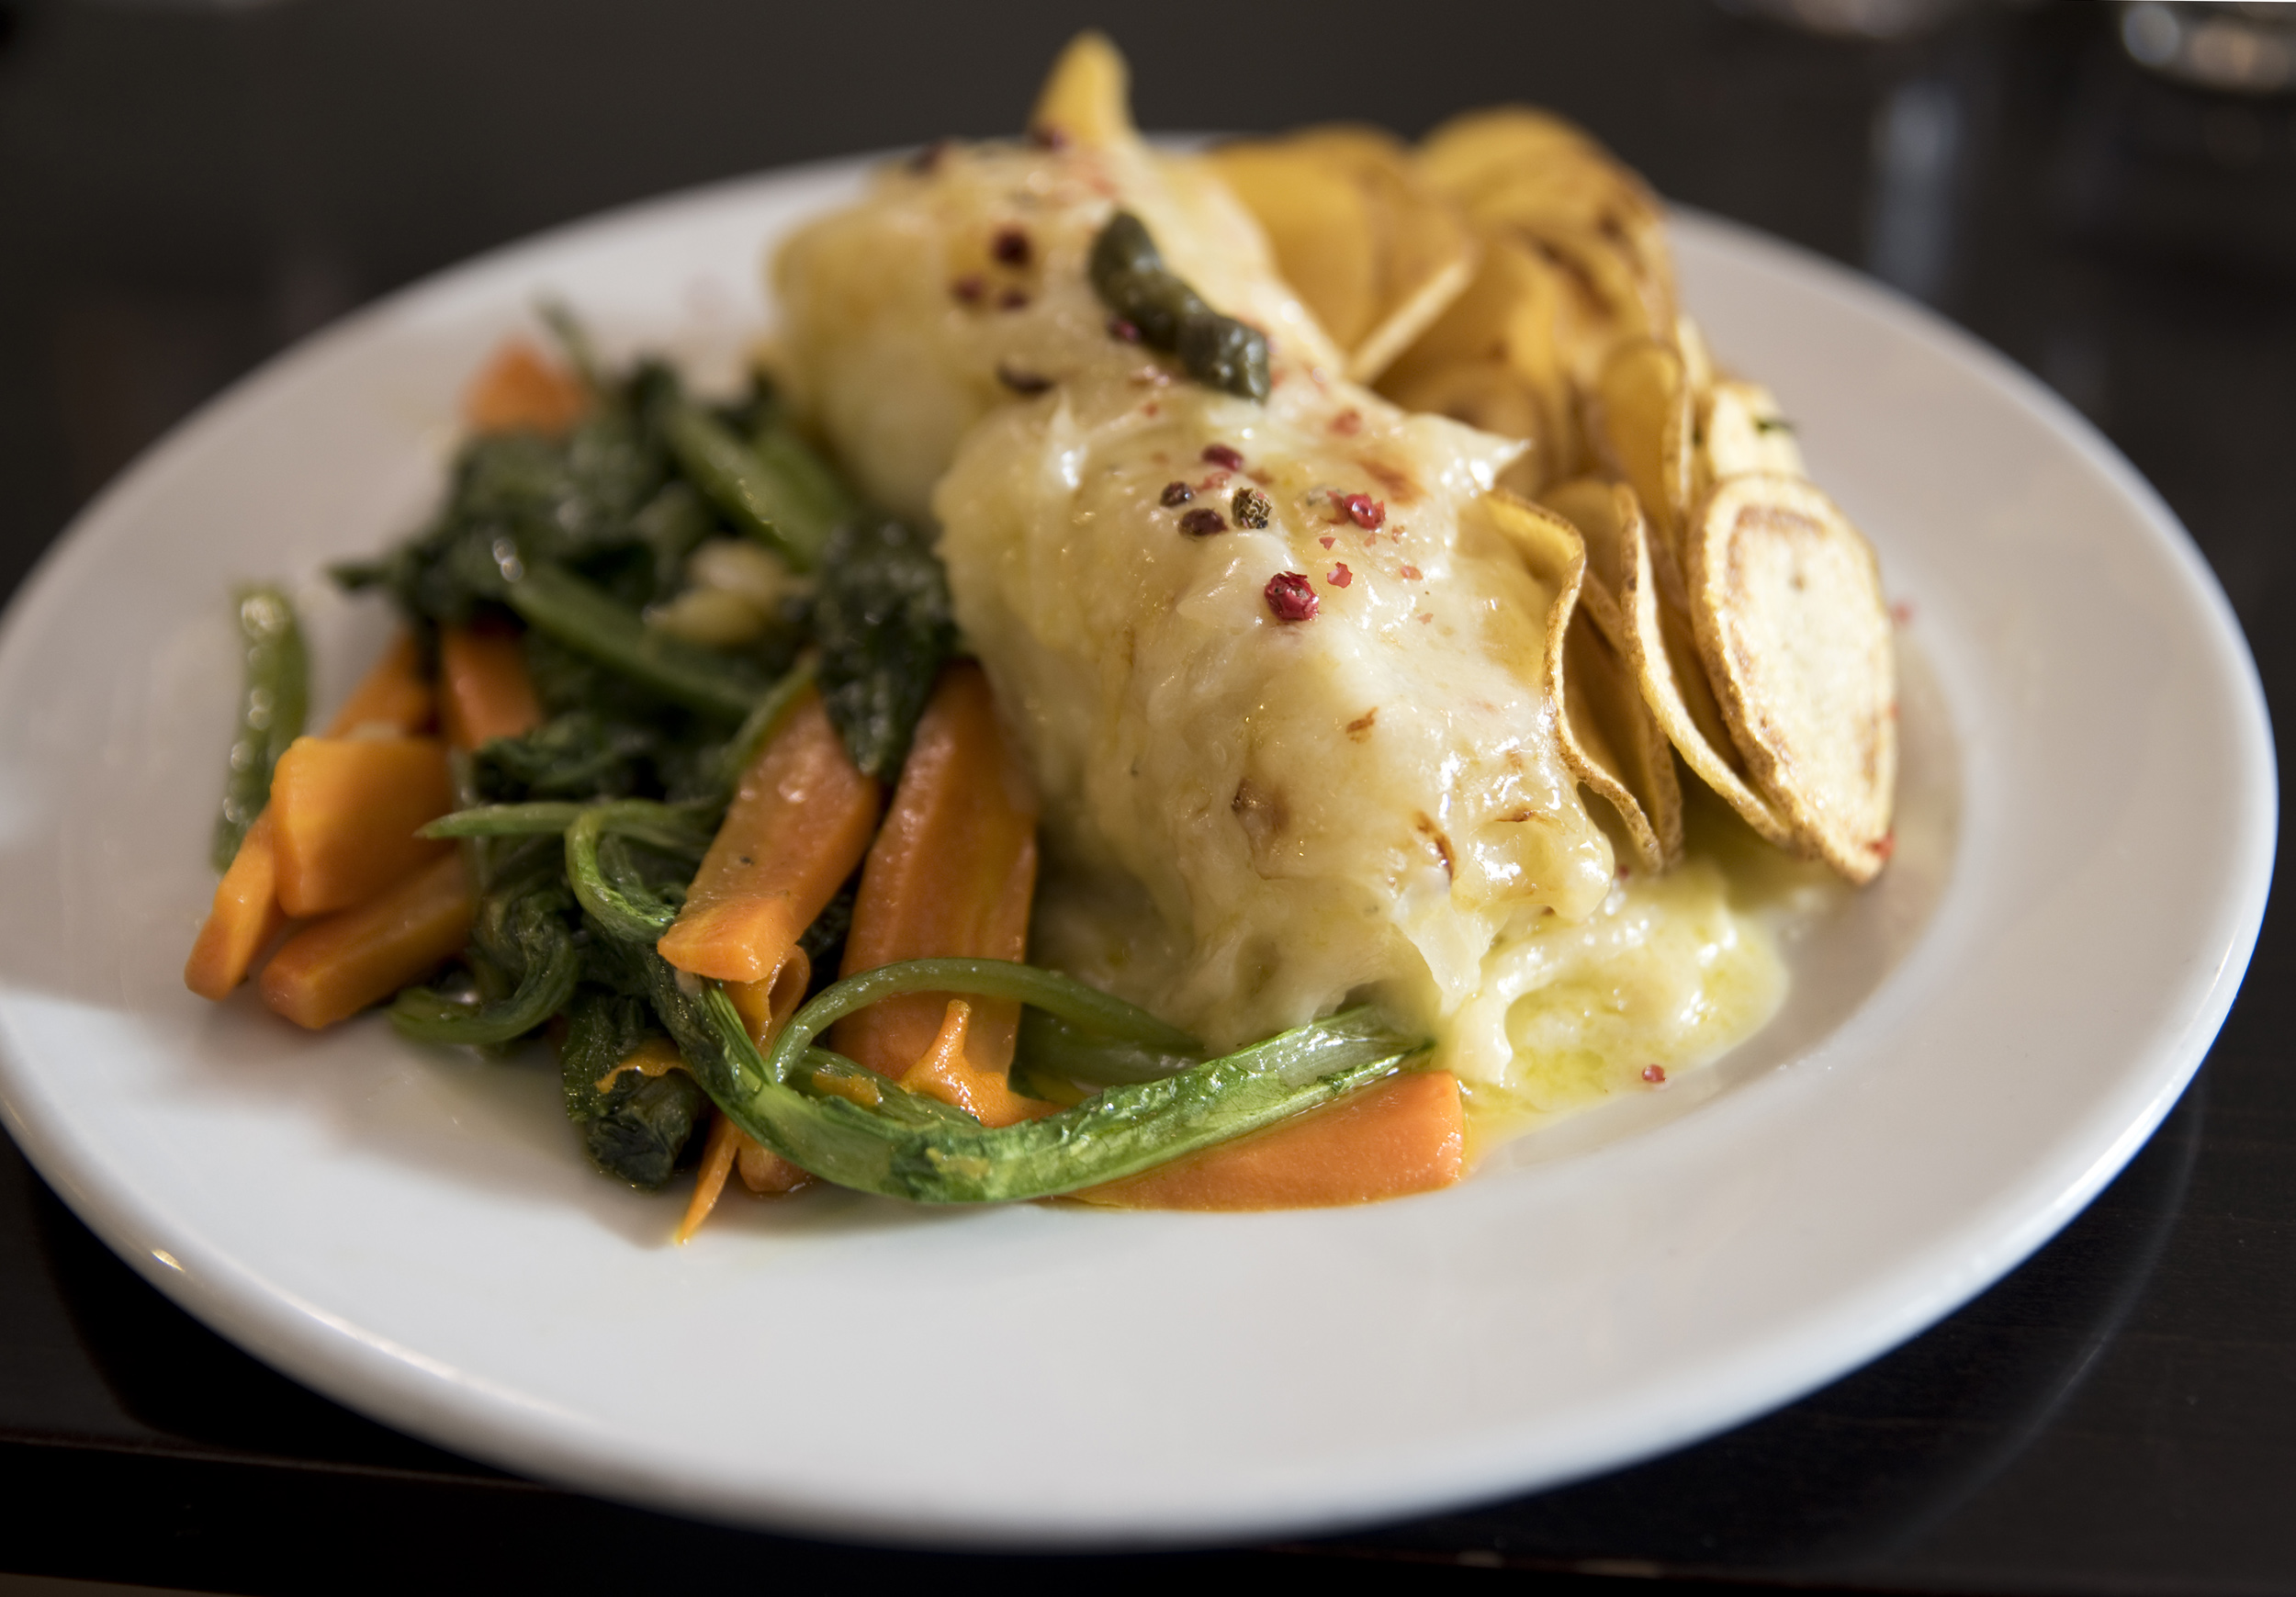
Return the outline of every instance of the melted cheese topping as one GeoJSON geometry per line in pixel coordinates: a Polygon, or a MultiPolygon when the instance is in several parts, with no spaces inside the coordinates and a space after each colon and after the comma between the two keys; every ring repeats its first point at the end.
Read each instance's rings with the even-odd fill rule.
{"type": "Polygon", "coordinates": [[[991,146],[884,175],[870,198],[795,237],[776,263],[792,381],[842,459],[880,503],[937,522],[962,628],[984,663],[1042,791],[1048,868],[1034,955],[1147,1006],[1220,1047],[1241,1045],[1370,995],[1438,1038],[1441,1065],[1491,1086],[1614,1078],[1626,1065],[1709,1057],[1766,1018],[1778,988],[1767,937],[1729,905],[1722,873],[1708,867],[1619,886],[1611,846],[1561,761],[1540,677],[1548,596],[1489,523],[1480,503],[1518,446],[1434,416],[1407,414],[1338,377],[1339,356],[1276,275],[1251,220],[1197,164],[1131,147],[1055,151],[991,146]],[[1205,389],[1111,330],[1085,275],[1090,244],[1121,197],[1208,301],[1268,332],[1276,388],[1265,406],[1205,389]],[[1318,601],[1312,619],[1280,620],[1266,590],[1284,573],[1304,575],[1318,601]],[[1239,491],[1266,496],[1266,525],[1238,525],[1239,491]],[[1227,530],[1191,536],[1182,515],[1209,508],[1227,530]],[[1346,509],[1357,494],[1382,507],[1373,528],[1346,509]]]}

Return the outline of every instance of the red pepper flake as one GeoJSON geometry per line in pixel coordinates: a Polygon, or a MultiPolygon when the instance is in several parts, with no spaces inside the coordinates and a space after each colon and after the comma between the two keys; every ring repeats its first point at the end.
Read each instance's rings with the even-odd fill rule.
{"type": "Polygon", "coordinates": [[[1434,618],[1431,613],[1419,613],[1414,619],[1421,624],[1430,624],[1434,618]]]}
{"type": "Polygon", "coordinates": [[[1304,622],[1317,614],[1319,601],[1305,573],[1285,572],[1271,578],[1264,590],[1265,597],[1270,610],[1278,621],[1286,623],[1304,622]]]}
{"type": "Polygon", "coordinates": [[[1404,579],[1412,581],[1421,580],[1423,575],[1419,568],[1412,565],[1406,564],[1400,568],[1400,574],[1404,579]]]}
{"type": "Polygon", "coordinates": [[[998,231],[993,238],[991,249],[994,258],[1001,264],[1012,266],[1024,266],[1030,261],[1032,252],[1029,237],[1021,228],[1008,226],[998,231]]]}
{"type": "Polygon", "coordinates": [[[1331,571],[1328,579],[1333,586],[1344,589],[1349,587],[1352,582],[1352,574],[1349,568],[1344,563],[1336,563],[1331,571]]]}
{"type": "Polygon", "coordinates": [[[1328,550],[1334,546],[1335,540],[1330,536],[1321,536],[1318,540],[1321,545],[1328,550]]]}
{"type": "Polygon", "coordinates": [[[1199,457],[1204,461],[1231,471],[1242,470],[1245,459],[1240,452],[1223,444],[1214,444],[1205,445],[1199,457]]]}
{"type": "Polygon", "coordinates": [[[1030,298],[1024,290],[1015,287],[1007,289],[999,296],[998,304],[1001,309],[1017,310],[1025,308],[1030,302],[1030,298]]]}
{"type": "Polygon", "coordinates": [[[1367,494],[1357,493],[1346,496],[1340,502],[1340,506],[1356,525],[1367,530],[1375,529],[1382,525],[1385,516],[1385,506],[1367,494]]]}
{"type": "Polygon", "coordinates": [[[1193,497],[1193,491],[1187,482],[1176,479],[1166,484],[1160,494],[1161,503],[1167,508],[1176,508],[1189,501],[1193,497]]]}
{"type": "Polygon", "coordinates": [[[953,297],[962,303],[972,304],[979,302],[985,290],[985,283],[979,275],[966,275],[951,284],[951,291],[953,297]]]}
{"type": "Polygon", "coordinates": [[[1896,846],[1894,829],[1879,839],[1868,845],[1868,849],[1885,862],[1893,857],[1896,846]]]}
{"type": "Polygon", "coordinates": [[[1181,530],[1192,536],[1202,537],[1221,534],[1228,530],[1226,522],[1217,510],[1207,507],[1199,507],[1183,513],[1179,522],[1181,530]]]}
{"type": "Polygon", "coordinates": [[[1655,1063],[1644,1067],[1641,1073],[1641,1077],[1645,1082],[1654,1085],[1663,1085],[1667,1079],[1666,1072],[1663,1067],[1655,1063]]]}
{"type": "Polygon", "coordinates": [[[1134,323],[1120,316],[1110,315],[1105,326],[1109,336],[1124,343],[1138,343],[1142,338],[1141,331],[1134,323]]]}
{"type": "Polygon", "coordinates": [[[1351,436],[1360,432],[1363,420],[1359,411],[1351,409],[1344,411],[1330,423],[1331,431],[1344,436],[1351,436]]]}

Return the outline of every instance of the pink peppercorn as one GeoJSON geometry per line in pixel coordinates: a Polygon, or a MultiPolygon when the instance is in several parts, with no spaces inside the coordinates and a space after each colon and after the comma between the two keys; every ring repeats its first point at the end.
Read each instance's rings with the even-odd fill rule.
{"type": "Polygon", "coordinates": [[[1140,330],[1134,323],[1120,316],[1111,315],[1107,321],[1107,331],[1111,337],[1127,343],[1138,343],[1142,337],[1140,330]]]}
{"type": "Polygon", "coordinates": [[[1202,537],[1221,534],[1228,530],[1226,522],[1218,511],[1208,507],[1199,507],[1183,513],[1179,521],[1181,530],[1192,536],[1202,537]]]}
{"type": "Polygon", "coordinates": [[[980,300],[985,289],[985,285],[982,277],[976,275],[969,275],[956,280],[951,286],[952,296],[960,301],[970,304],[980,300]]]}
{"type": "Polygon", "coordinates": [[[1383,523],[1385,512],[1384,504],[1366,494],[1356,493],[1345,497],[1341,503],[1349,519],[1360,527],[1367,530],[1379,528],[1383,523]]]}
{"type": "Polygon", "coordinates": [[[1160,503],[1168,508],[1176,508],[1189,501],[1193,497],[1193,491],[1186,481],[1175,480],[1166,484],[1160,495],[1160,503]]]}
{"type": "Polygon", "coordinates": [[[992,253],[996,260],[1004,264],[1017,266],[1025,265],[1032,256],[1030,243],[1026,232],[1016,227],[1007,227],[998,231],[992,242],[992,253]]]}
{"type": "Polygon", "coordinates": [[[1663,1085],[1667,1078],[1666,1072],[1662,1066],[1654,1063],[1645,1066],[1641,1073],[1642,1079],[1647,1083],[1653,1085],[1663,1085]]]}
{"type": "Polygon", "coordinates": [[[1336,563],[1330,574],[1329,580],[1333,586],[1344,589],[1349,587],[1352,582],[1352,574],[1349,568],[1344,563],[1336,563]]]}
{"type": "Polygon", "coordinates": [[[1212,444],[1205,446],[1201,452],[1202,460],[1231,471],[1241,470],[1245,461],[1242,454],[1232,447],[1221,444],[1212,444]]]}
{"type": "Polygon", "coordinates": [[[1285,572],[1271,578],[1265,588],[1265,597],[1270,610],[1278,621],[1286,623],[1304,622],[1317,614],[1319,602],[1305,573],[1285,572]]]}

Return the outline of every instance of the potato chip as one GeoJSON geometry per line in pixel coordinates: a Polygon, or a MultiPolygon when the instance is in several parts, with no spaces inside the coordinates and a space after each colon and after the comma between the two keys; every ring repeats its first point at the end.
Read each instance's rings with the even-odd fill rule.
{"type": "Polygon", "coordinates": [[[1792,424],[1785,420],[1771,392],[1757,383],[1729,379],[1715,382],[1699,401],[1693,472],[1694,500],[1703,501],[1717,483],[1740,475],[1758,472],[1806,478],[1806,474],[1792,424]]]}
{"type": "Polygon", "coordinates": [[[1683,360],[1671,347],[1650,340],[1622,347],[1604,369],[1596,389],[1593,433],[1598,453],[1610,469],[1632,487],[1663,544],[1660,574],[1672,596],[1680,566],[1681,529],[1687,513],[1691,486],[1691,398],[1683,360]]]}
{"type": "Polygon", "coordinates": [[[1239,143],[1214,152],[1211,163],[1267,231],[1280,271],[1348,356],[1347,377],[1367,382],[1389,366],[1469,285],[1479,252],[1478,239],[1453,205],[1421,175],[1409,152],[1390,135],[1370,128],[1332,127],[1305,130],[1281,140],[1239,143]]]}
{"type": "Polygon", "coordinates": [[[1825,495],[1805,480],[1777,474],[1749,474],[1721,482],[1690,525],[1687,554],[1690,615],[1699,653],[1718,694],[1719,707],[1751,778],[1809,848],[1849,880],[1862,884],[1876,875],[1888,857],[1896,756],[1893,637],[1872,547],[1825,495]]]}
{"type": "Polygon", "coordinates": [[[1587,554],[1587,577],[1580,602],[1615,648],[1626,648],[1626,631],[1619,602],[1625,581],[1625,541],[1626,526],[1640,516],[1632,489],[1602,478],[1581,477],[1549,488],[1541,494],[1539,502],[1571,523],[1581,534],[1587,554]]]}
{"type": "Polygon", "coordinates": [[[1551,594],[1543,670],[1548,701],[1559,706],[1557,746],[1575,776],[1616,811],[1641,870],[1655,873],[1680,860],[1683,848],[1682,801],[1665,741],[1649,714],[1615,649],[1580,612],[1587,558],[1576,528],[1559,516],[1502,491],[1484,500],[1497,526],[1551,594]]]}
{"type": "Polygon", "coordinates": [[[1496,240],[1486,246],[1471,282],[1390,366],[1379,383],[1381,391],[1400,404],[1457,414],[1444,405],[1427,405],[1415,396],[1474,390],[1490,383],[1490,378],[1456,378],[1446,375],[1449,367],[1502,364],[1537,402],[1539,432],[1519,434],[1479,421],[1475,424],[1533,442],[1536,471],[1513,474],[1508,485],[1522,492],[1579,470],[1583,448],[1573,388],[1557,342],[1562,285],[1555,269],[1523,245],[1496,240]]]}
{"type": "Polygon", "coordinates": [[[1688,624],[1661,598],[1651,557],[1653,541],[1639,513],[1626,525],[1622,542],[1625,575],[1620,606],[1626,625],[1627,663],[1656,723],[1690,770],[1734,808],[1762,838],[1795,853],[1806,852],[1788,821],[1751,783],[1718,706],[1688,624]]]}
{"type": "Polygon", "coordinates": [[[1123,58],[1105,34],[1091,29],[1079,34],[1064,48],[1047,78],[1028,125],[1040,135],[1053,135],[1087,146],[1109,146],[1136,136],[1129,104],[1129,72],[1123,58]]]}

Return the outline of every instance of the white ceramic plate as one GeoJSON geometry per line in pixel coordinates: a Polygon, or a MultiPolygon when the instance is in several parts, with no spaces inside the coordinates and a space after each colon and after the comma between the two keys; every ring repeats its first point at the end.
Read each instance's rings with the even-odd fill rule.
{"type": "Polygon", "coordinates": [[[1830,266],[1725,225],[1684,217],[1676,229],[1686,295],[1720,351],[1784,396],[1817,473],[1879,545],[1892,594],[1910,605],[1904,847],[1884,883],[1801,950],[1795,1007],[1748,1051],[1617,1115],[1517,1147],[1450,1192],[1356,1210],[1221,1217],[1016,1208],[942,1214],[841,1194],[732,1210],[683,1252],[664,1245],[677,1199],[642,1199],[591,1175],[560,1119],[550,1074],[403,1046],[376,1019],[311,1040],[244,1001],[210,1008],[180,987],[181,961],[208,896],[205,843],[236,677],[224,614],[231,580],[282,572],[303,581],[323,708],[380,645],[386,618],[326,593],[321,565],[401,534],[437,491],[457,388],[545,289],[580,307],[618,350],[648,343],[725,370],[764,317],[756,264],[780,231],[853,188],[850,163],[737,184],[617,214],[490,257],[381,303],[271,365],[174,434],[94,505],[13,603],[0,658],[0,1089],[10,1131],[76,1211],[174,1300],[278,1367],[377,1419],[511,1468],[681,1512],[821,1534],[953,1545],[1144,1545],[1305,1532],[1550,1485],[1689,1442],[1807,1391],[1928,1325],[2007,1271],[2075,1213],[2146,1138],[2203,1055],[2248,959],[2269,878],[2277,806],[2269,736],[2253,667],[2217,587],[2159,500],[2092,431],[2025,376],[1931,318],[1830,266]]]}

